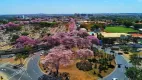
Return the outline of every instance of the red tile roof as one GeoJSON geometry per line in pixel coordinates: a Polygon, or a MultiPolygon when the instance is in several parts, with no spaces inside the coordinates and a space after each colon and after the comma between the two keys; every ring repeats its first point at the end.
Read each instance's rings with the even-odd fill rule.
{"type": "Polygon", "coordinates": [[[137,33],[139,34],[135,33],[131,35],[133,36],[131,37],[142,37],[142,34],[137,33]]]}

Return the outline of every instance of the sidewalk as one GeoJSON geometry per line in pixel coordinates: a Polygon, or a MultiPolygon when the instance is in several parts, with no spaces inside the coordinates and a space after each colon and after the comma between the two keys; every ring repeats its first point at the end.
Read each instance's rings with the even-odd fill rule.
{"type": "Polygon", "coordinates": [[[1,72],[0,73],[0,79],[2,75],[3,79],[4,80],[8,80],[6,75],[1,72]]]}

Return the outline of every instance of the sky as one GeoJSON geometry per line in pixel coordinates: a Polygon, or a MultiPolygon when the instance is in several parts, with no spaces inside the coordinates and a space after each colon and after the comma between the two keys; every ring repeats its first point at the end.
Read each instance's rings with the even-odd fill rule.
{"type": "Polygon", "coordinates": [[[0,14],[36,14],[40,13],[51,14],[65,14],[82,13],[142,13],[142,0],[0,0],[0,14]]]}

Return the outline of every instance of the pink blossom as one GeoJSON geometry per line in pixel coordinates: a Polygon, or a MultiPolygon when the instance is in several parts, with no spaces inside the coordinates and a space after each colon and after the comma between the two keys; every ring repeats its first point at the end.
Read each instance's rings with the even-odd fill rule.
{"type": "Polygon", "coordinates": [[[87,60],[85,59],[90,58],[94,56],[93,51],[92,51],[89,49],[81,49],[77,51],[77,58],[83,59],[87,60]]]}
{"type": "Polygon", "coordinates": [[[36,43],[36,40],[32,39],[27,36],[20,36],[16,41],[17,44],[21,43],[23,45],[28,45],[32,46],[36,45],[37,41],[36,43]]]}
{"type": "Polygon", "coordinates": [[[99,39],[97,37],[93,36],[88,36],[87,39],[91,41],[92,44],[97,44],[98,46],[99,42],[99,39]]]}
{"type": "Polygon", "coordinates": [[[69,24],[69,31],[77,30],[76,29],[76,24],[74,19],[72,18],[71,17],[69,24]]]}

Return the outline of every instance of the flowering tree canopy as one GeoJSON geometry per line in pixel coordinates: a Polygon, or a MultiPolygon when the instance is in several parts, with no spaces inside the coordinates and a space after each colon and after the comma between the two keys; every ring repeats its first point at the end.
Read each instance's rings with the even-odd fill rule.
{"type": "Polygon", "coordinates": [[[49,63],[53,63],[58,64],[58,63],[65,66],[70,64],[72,62],[71,58],[72,60],[73,52],[70,50],[66,50],[63,46],[59,46],[57,47],[56,47],[50,50],[48,54],[45,58],[45,62],[49,63]]]}
{"type": "Polygon", "coordinates": [[[53,46],[51,47],[57,46],[61,44],[65,46],[66,48],[70,49],[75,47],[82,48],[91,48],[92,44],[97,44],[98,46],[99,42],[98,38],[97,38],[94,36],[88,36],[90,35],[86,32],[88,31],[77,31],[76,30],[66,33],[64,32],[55,34],[52,36],[47,36],[43,37],[42,41],[43,41],[49,46],[53,46]]]}
{"type": "Polygon", "coordinates": [[[71,48],[76,47],[76,41],[74,37],[64,37],[61,41],[61,45],[62,43],[65,47],[70,49],[71,48]]]}
{"type": "Polygon", "coordinates": [[[24,47],[26,45],[32,46],[36,45],[37,41],[33,39],[29,38],[31,37],[25,36],[21,36],[16,40],[16,44],[14,44],[18,47],[16,48],[23,46],[24,47]]]}
{"type": "Polygon", "coordinates": [[[60,39],[58,37],[50,36],[48,37],[47,38],[47,45],[51,47],[58,46],[60,43],[60,39]]]}
{"type": "Polygon", "coordinates": [[[69,31],[77,30],[76,29],[76,24],[74,19],[72,18],[71,17],[69,24],[69,31]]]}
{"type": "Polygon", "coordinates": [[[81,59],[86,59],[91,57],[94,56],[93,51],[92,51],[89,49],[81,49],[77,51],[77,57],[81,59]]]}
{"type": "Polygon", "coordinates": [[[86,32],[88,31],[83,30],[79,30],[78,35],[79,36],[83,38],[85,38],[86,37],[90,35],[86,32]]]}
{"type": "Polygon", "coordinates": [[[70,64],[71,64],[73,56],[73,52],[70,50],[66,50],[64,46],[60,46],[56,47],[50,50],[47,56],[46,56],[44,61],[42,61],[44,65],[45,64],[53,64],[51,65],[55,66],[57,74],[58,74],[59,66],[61,65],[66,66],[70,64]]]}
{"type": "Polygon", "coordinates": [[[93,36],[87,36],[87,39],[91,41],[92,44],[97,44],[98,46],[99,42],[99,39],[97,37],[93,36]]]}

